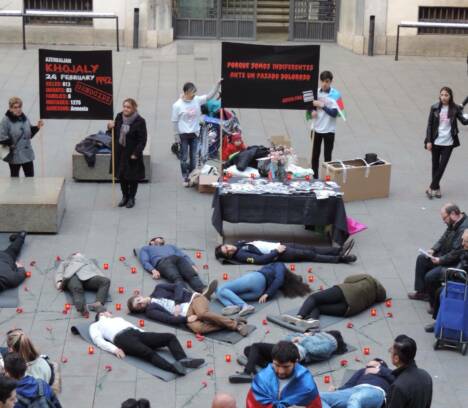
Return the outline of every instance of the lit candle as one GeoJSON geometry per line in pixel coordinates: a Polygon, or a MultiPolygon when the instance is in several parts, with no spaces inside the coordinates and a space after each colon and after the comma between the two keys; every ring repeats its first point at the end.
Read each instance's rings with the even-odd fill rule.
{"type": "Polygon", "coordinates": [[[375,317],[377,314],[377,310],[374,308],[372,308],[371,311],[371,316],[375,317]]]}
{"type": "Polygon", "coordinates": [[[108,263],[104,263],[103,265],[103,269],[106,270],[110,269],[109,268],[109,264],[108,263]]]}
{"type": "Polygon", "coordinates": [[[132,268],[131,266],[131,273],[134,274],[137,272],[137,268],[133,266],[132,268]]]}
{"type": "Polygon", "coordinates": [[[328,174],[325,178],[325,179],[327,182],[331,180],[331,178],[328,174]]]}
{"type": "Polygon", "coordinates": [[[290,181],[292,180],[292,174],[288,173],[287,176],[287,180],[290,181]]]}
{"type": "Polygon", "coordinates": [[[32,276],[32,272],[30,271],[26,271],[25,274],[26,278],[30,278],[32,276]]]}
{"type": "Polygon", "coordinates": [[[229,178],[227,176],[223,176],[223,182],[228,182],[229,178]]]}
{"type": "Polygon", "coordinates": [[[118,289],[118,293],[123,294],[124,292],[124,287],[119,287],[118,289]]]}
{"type": "Polygon", "coordinates": [[[363,352],[364,355],[369,355],[370,353],[370,348],[368,347],[364,347],[363,352]]]}
{"type": "Polygon", "coordinates": [[[187,340],[186,345],[188,349],[192,348],[192,342],[191,340],[187,340]]]}
{"type": "Polygon", "coordinates": [[[347,324],[347,328],[351,328],[350,329],[354,327],[354,326],[352,322],[348,322],[347,324]]]}
{"type": "Polygon", "coordinates": [[[93,353],[94,355],[94,348],[93,346],[89,346],[88,349],[88,354],[92,355],[93,353]]]}
{"type": "Polygon", "coordinates": [[[308,281],[309,283],[313,283],[315,279],[314,275],[308,275],[308,281]]]}
{"type": "Polygon", "coordinates": [[[19,307],[16,308],[16,313],[20,314],[23,313],[23,308],[19,307]]]}
{"type": "Polygon", "coordinates": [[[324,382],[325,384],[329,384],[331,380],[331,377],[329,375],[325,375],[324,378],[324,382]]]}
{"type": "Polygon", "coordinates": [[[197,259],[201,259],[202,255],[200,251],[196,251],[195,255],[197,259]]]}
{"type": "Polygon", "coordinates": [[[228,280],[229,278],[227,273],[223,273],[223,280],[228,280]]]}
{"type": "Polygon", "coordinates": [[[120,311],[121,309],[121,305],[122,304],[119,303],[115,304],[115,307],[117,311],[120,311]]]}
{"type": "Polygon", "coordinates": [[[387,305],[385,306],[389,308],[392,307],[392,301],[393,300],[390,299],[386,300],[385,304],[387,305]]]}
{"type": "Polygon", "coordinates": [[[145,325],[145,321],[142,319],[139,320],[139,325],[140,327],[144,327],[145,325]]]}
{"type": "Polygon", "coordinates": [[[263,325],[267,325],[268,323],[266,319],[263,319],[262,322],[263,325]]]}
{"type": "Polygon", "coordinates": [[[347,366],[348,365],[348,361],[345,359],[344,359],[340,361],[340,365],[343,367],[347,366]]]}
{"type": "Polygon", "coordinates": [[[306,181],[310,181],[310,176],[308,175],[306,175],[305,178],[306,181]]]}
{"type": "Polygon", "coordinates": [[[296,269],[295,264],[290,264],[290,269],[293,273],[296,269]]]}
{"type": "Polygon", "coordinates": [[[64,307],[65,310],[67,311],[71,310],[71,304],[66,303],[64,307]]]}
{"type": "Polygon", "coordinates": [[[231,361],[231,356],[230,354],[226,354],[225,357],[225,361],[228,363],[232,362],[231,361]]]}
{"type": "Polygon", "coordinates": [[[313,272],[313,268],[311,267],[309,267],[307,271],[308,273],[312,273],[313,272]]]}

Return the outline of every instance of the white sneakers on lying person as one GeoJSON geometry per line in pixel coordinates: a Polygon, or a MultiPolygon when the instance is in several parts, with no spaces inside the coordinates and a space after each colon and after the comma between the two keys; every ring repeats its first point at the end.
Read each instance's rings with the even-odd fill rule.
{"type": "Polygon", "coordinates": [[[281,316],[281,319],[286,322],[294,324],[308,330],[311,329],[318,329],[320,326],[320,321],[315,319],[310,319],[306,320],[299,316],[294,316],[286,314],[285,314],[281,316]]]}
{"type": "Polygon", "coordinates": [[[222,315],[227,316],[239,313],[240,309],[241,310],[240,306],[234,305],[229,305],[231,306],[227,306],[222,309],[222,315]]]}
{"type": "Polygon", "coordinates": [[[245,316],[247,315],[255,312],[255,308],[253,305],[245,304],[244,305],[240,311],[239,314],[239,316],[245,316]]]}

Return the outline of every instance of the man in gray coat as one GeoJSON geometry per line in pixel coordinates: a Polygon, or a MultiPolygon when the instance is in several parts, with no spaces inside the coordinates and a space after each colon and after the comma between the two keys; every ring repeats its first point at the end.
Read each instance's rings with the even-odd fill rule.
{"type": "Polygon", "coordinates": [[[18,287],[25,279],[25,270],[21,262],[17,261],[27,233],[23,231],[17,234],[12,234],[10,237],[11,244],[4,250],[0,251],[0,292],[12,288],[18,287]]]}
{"type": "Polygon", "coordinates": [[[106,277],[96,263],[80,253],[75,253],[70,256],[59,264],[56,270],[55,279],[57,289],[61,291],[66,289],[70,292],[77,311],[86,317],[89,315],[88,309],[98,313],[106,310],[104,305],[108,295],[110,284],[110,279],[106,277]],[[96,302],[86,306],[84,294],[84,290],[96,291],[96,302]]]}

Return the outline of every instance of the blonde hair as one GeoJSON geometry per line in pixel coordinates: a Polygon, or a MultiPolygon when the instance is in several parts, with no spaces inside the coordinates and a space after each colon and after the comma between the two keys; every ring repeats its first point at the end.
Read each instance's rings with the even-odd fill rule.
{"type": "Polygon", "coordinates": [[[136,101],[134,100],[136,99],[131,98],[128,98],[124,99],[124,100],[122,104],[128,103],[132,106],[135,111],[137,110],[138,105],[136,101]]]}
{"type": "Polygon", "coordinates": [[[9,107],[10,109],[13,108],[14,105],[19,104],[21,108],[23,104],[21,98],[15,96],[10,98],[8,104],[9,102],[9,107]]]}
{"type": "Polygon", "coordinates": [[[7,332],[7,347],[20,355],[26,362],[30,362],[36,360],[39,356],[38,352],[34,346],[31,341],[24,333],[21,329],[15,329],[7,332]]]}

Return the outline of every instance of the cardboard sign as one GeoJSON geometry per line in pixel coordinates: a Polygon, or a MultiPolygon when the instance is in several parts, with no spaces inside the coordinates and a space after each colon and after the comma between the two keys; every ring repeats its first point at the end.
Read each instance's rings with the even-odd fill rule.
{"type": "Polygon", "coordinates": [[[292,109],[303,110],[311,107],[311,101],[317,97],[319,69],[320,45],[288,46],[276,46],[222,42],[222,105],[226,107],[249,108],[292,109]]]}
{"type": "Polygon", "coordinates": [[[41,118],[48,119],[113,119],[113,90],[112,67],[112,51],[70,51],[39,49],[39,72],[40,110],[41,118]]]}

